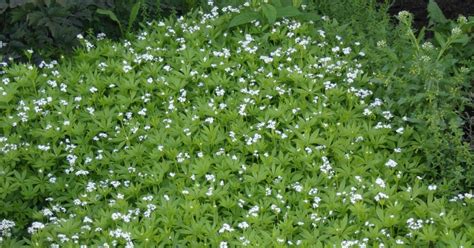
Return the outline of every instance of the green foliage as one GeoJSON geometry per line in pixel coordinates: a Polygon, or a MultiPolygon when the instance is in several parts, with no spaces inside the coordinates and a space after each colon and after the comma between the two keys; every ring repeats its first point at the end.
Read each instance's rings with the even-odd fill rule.
{"type": "Polygon", "coordinates": [[[110,10],[104,9],[100,9],[100,8],[96,10],[97,13],[103,15],[107,16],[109,18],[117,24],[119,28],[121,33],[123,33],[123,30],[122,25],[120,21],[115,14],[115,13],[110,10]]]}
{"type": "Polygon", "coordinates": [[[135,23],[137,19],[138,14],[140,10],[140,9],[144,3],[144,0],[138,0],[140,1],[136,1],[136,3],[132,5],[132,7],[129,18],[128,19],[127,33],[130,33],[132,30],[132,28],[135,23]]]}
{"type": "Polygon", "coordinates": [[[260,18],[260,14],[256,12],[250,11],[248,12],[238,13],[240,14],[236,15],[231,21],[230,20],[229,27],[241,26],[240,25],[246,24],[259,19],[260,18]]]}
{"type": "Polygon", "coordinates": [[[191,7],[177,1],[170,4],[166,1],[150,0],[142,0],[138,1],[132,0],[121,1],[107,0],[85,0],[81,1],[61,0],[31,0],[13,1],[0,0],[0,40],[2,44],[0,48],[0,54],[17,59],[23,57],[22,50],[29,49],[36,51],[34,57],[39,63],[43,57],[57,58],[63,53],[70,53],[78,43],[76,36],[82,33],[103,33],[112,38],[125,38],[138,27],[137,23],[152,20],[162,15],[168,15],[173,11],[178,11],[182,13],[191,7]],[[178,4],[183,4],[184,8],[178,4]]]}
{"type": "Polygon", "coordinates": [[[329,0],[309,0],[306,2],[308,11],[316,11],[322,14],[330,17],[340,23],[351,25],[350,33],[355,33],[364,34],[371,43],[373,39],[385,39],[390,31],[390,23],[389,25],[390,18],[387,13],[390,5],[388,4],[393,1],[361,0],[341,0],[337,1],[329,0]]]}
{"type": "Polygon", "coordinates": [[[232,28],[238,26],[250,23],[257,21],[270,25],[274,24],[277,19],[293,17],[300,17],[305,20],[316,20],[320,17],[314,12],[301,12],[298,8],[302,3],[295,1],[292,6],[284,3],[279,0],[274,0],[270,3],[257,4],[251,9],[246,10],[239,13],[235,15],[229,23],[228,28],[232,28]]]}
{"type": "Polygon", "coordinates": [[[442,48],[441,49],[438,54],[438,59],[439,59],[446,54],[451,54],[455,56],[457,60],[455,65],[472,66],[472,61],[474,54],[474,44],[473,40],[474,34],[474,17],[470,17],[468,18],[461,16],[455,21],[446,19],[446,18],[434,0],[430,0],[428,7],[429,25],[428,30],[434,33],[434,38],[433,42],[442,48]]]}
{"type": "MultiPolygon", "coordinates": [[[[471,72],[456,65],[456,56],[449,47],[439,56],[442,46],[426,42],[411,29],[411,14],[399,14],[400,24],[392,30],[386,22],[387,17],[375,9],[373,3],[359,0],[342,7],[336,19],[322,8],[319,13],[323,18],[305,21],[303,15],[278,19],[278,9],[289,5],[270,3],[277,11],[276,20],[271,9],[265,16],[262,5],[214,9],[210,12],[194,11],[183,17],[173,17],[142,24],[143,30],[119,42],[86,36],[78,40],[81,44],[73,56],[38,64],[12,63],[2,67],[0,86],[0,241],[6,247],[90,246],[145,247],[163,246],[182,247],[283,247],[294,244],[302,247],[349,246],[470,247],[474,238],[473,161],[469,149],[461,140],[460,120],[455,111],[467,102],[460,90],[471,72]],[[227,29],[237,12],[258,13],[262,21],[227,29]],[[365,9],[367,13],[347,16],[346,8],[365,9]],[[373,27],[363,27],[361,19],[373,27]]],[[[291,1],[292,5],[313,11],[318,3],[291,1]]],[[[114,11],[111,18],[125,15],[114,11]]]]}
{"type": "Polygon", "coordinates": [[[444,24],[448,22],[449,22],[447,18],[444,15],[442,11],[439,7],[437,3],[433,0],[429,0],[429,2],[427,6],[429,21],[430,25],[432,25],[436,23],[444,24]]]}
{"type": "MultiPolygon", "coordinates": [[[[9,44],[3,50],[4,54],[14,57],[18,57],[21,55],[18,51],[24,49],[45,50],[46,54],[52,55],[54,49],[64,50],[77,44],[76,35],[93,26],[94,22],[98,21],[94,15],[94,8],[112,8],[112,2],[107,0],[99,1],[47,1],[37,0],[35,1],[10,1],[9,5],[2,9],[0,29],[2,30],[0,40],[9,44]]],[[[103,29],[96,30],[100,32],[112,26],[103,21],[103,29]]]]}
{"type": "MultiPolygon", "coordinates": [[[[472,78],[472,59],[463,58],[455,48],[457,43],[461,39],[471,39],[472,35],[459,24],[453,27],[456,32],[450,32],[446,39],[450,42],[437,43],[424,40],[424,29],[417,35],[411,26],[412,15],[405,11],[399,13],[400,26],[389,39],[393,41],[388,45],[384,39],[378,42],[379,52],[372,57],[377,58],[377,66],[384,66],[385,76],[376,78],[373,82],[380,85],[379,93],[396,106],[400,114],[413,116],[412,120],[420,134],[418,140],[430,139],[428,143],[419,144],[417,151],[425,154],[424,158],[431,169],[427,175],[435,179],[446,182],[453,190],[474,189],[473,159],[469,145],[463,142],[462,120],[457,112],[461,112],[470,101],[464,92],[468,92],[472,78]],[[428,127],[430,132],[426,133],[420,131],[428,127]]],[[[469,47],[457,47],[468,54],[469,47]]],[[[435,41],[440,34],[435,31],[435,41]]]]}

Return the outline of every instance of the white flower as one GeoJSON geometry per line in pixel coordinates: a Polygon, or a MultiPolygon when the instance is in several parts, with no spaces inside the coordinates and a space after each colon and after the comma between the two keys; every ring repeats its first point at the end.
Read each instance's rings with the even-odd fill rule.
{"type": "Polygon", "coordinates": [[[259,210],[259,206],[257,205],[255,205],[255,206],[251,208],[248,212],[248,216],[247,214],[248,217],[249,215],[255,217],[259,216],[258,215],[259,210]]]}
{"type": "Polygon", "coordinates": [[[222,248],[227,248],[228,246],[227,242],[223,241],[221,242],[220,243],[219,247],[222,248]]]}
{"type": "Polygon", "coordinates": [[[386,166],[392,168],[396,167],[397,166],[397,162],[393,161],[395,160],[389,159],[390,160],[386,162],[385,165],[386,166]]]}
{"type": "Polygon", "coordinates": [[[387,199],[390,197],[384,193],[380,192],[373,198],[376,199],[374,200],[378,202],[383,199],[387,199]]]}
{"type": "Polygon", "coordinates": [[[33,234],[37,232],[37,231],[42,229],[46,226],[43,223],[39,222],[33,222],[31,226],[27,228],[28,233],[33,234]]]}
{"type": "Polygon", "coordinates": [[[205,119],[205,122],[209,124],[212,124],[214,122],[214,118],[213,117],[209,117],[205,119]]]}
{"type": "Polygon", "coordinates": [[[8,43],[1,41],[0,42],[0,49],[4,47],[6,47],[6,46],[8,43]]]}
{"type": "Polygon", "coordinates": [[[15,222],[5,219],[3,219],[0,223],[0,245],[1,243],[2,237],[10,237],[11,235],[11,231],[10,229],[16,226],[15,222]]]}
{"type": "Polygon", "coordinates": [[[206,180],[211,182],[215,182],[215,176],[212,174],[206,174],[205,176],[206,180]]]}
{"type": "Polygon", "coordinates": [[[260,59],[264,61],[264,62],[268,64],[269,63],[273,62],[273,58],[272,57],[264,56],[260,56],[260,59]]]}
{"type": "Polygon", "coordinates": [[[358,201],[363,200],[363,199],[362,195],[358,194],[351,194],[350,199],[351,203],[354,204],[358,201]]]}
{"type": "Polygon", "coordinates": [[[372,111],[370,109],[366,108],[365,107],[363,114],[364,116],[368,116],[372,114],[372,111]]]}
{"type": "Polygon", "coordinates": [[[121,213],[115,212],[117,213],[112,213],[111,217],[113,221],[114,220],[117,220],[121,218],[122,218],[122,217],[121,213]]]}
{"type": "Polygon", "coordinates": [[[130,65],[126,64],[123,66],[123,70],[126,74],[127,73],[133,69],[130,65]]]}
{"type": "Polygon", "coordinates": [[[345,47],[347,48],[343,48],[342,52],[343,50],[343,54],[347,55],[350,54],[351,50],[352,51],[350,47],[345,47]]]}
{"type": "Polygon", "coordinates": [[[87,175],[89,174],[89,172],[85,170],[78,170],[75,174],[76,176],[87,175]]]}
{"type": "Polygon", "coordinates": [[[46,151],[50,150],[50,148],[49,144],[47,145],[39,145],[37,146],[39,150],[46,151]]]}
{"type": "Polygon", "coordinates": [[[97,36],[97,40],[104,40],[102,39],[106,38],[106,34],[101,32],[102,33],[98,33],[97,36]]]}
{"type": "Polygon", "coordinates": [[[272,204],[270,208],[271,210],[278,214],[279,212],[280,214],[281,210],[277,205],[273,204],[272,204]]]}
{"type": "Polygon", "coordinates": [[[400,11],[397,16],[399,20],[404,22],[409,21],[411,17],[411,13],[407,11],[403,10],[405,11],[400,11]]]}
{"type": "Polygon", "coordinates": [[[213,187],[209,187],[206,193],[207,196],[212,196],[213,194],[213,189],[214,191],[213,187]]]}
{"type": "Polygon", "coordinates": [[[225,93],[225,91],[222,87],[218,86],[217,88],[216,86],[215,93],[217,96],[223,96],[225,93]]]}
{"type": "Polygon", "coordinates": [[[328,175],[328,178],[332,178],[333,175],[334,177],[334,171],[332,167],[329,162],[328,158],[324,156],[322,157],[323,163],[324,164],[320,166],[320,170],[324,173],[328,175]]]}
{"type": "Polygon", "coordinates": [[[153,196],[151,195],[147,195],[149,196],[145,196],[141,199],[145,201],[149,201],[153,200],[153,196]]]}
{"type": "Polygon", "coordinates": [[[377,42],[377,47],[382,48],[386,47],[386,41],[385,40],[381,40],[377,42]]]}
{"type": "Polygon", "coordinates": [[[296,183],[292,185],[292,188],[297,192],[301,192],[303,190],[303,186],[298,182],[296,182],[296,183]]]}
{"type": "Polygon", "coordinates": [[[225,223],[224,223],[222,227],[220,228],[218,232],[221,233],[223,233],[227,231],[228,232],[233,232],[234,230],[229,224],[225,223]]]}
{"type": "Polygon", "coordinates": [[[430,42],[425,42],[422,44],[422,48],[425,50],[430,50],[434,48],[434,45],[430,42]]]}
{"type": "Polygon", "coordinates": [[[384,180],[380,178],[377,178],[375,182],[375,183],[381,187],[381,188],[385,188],[386,186],[384,180]]]}
{"type": "Polygon", "coordinates": [[[413,218],[411,218],[406,221],[408,222],[406,222],[409,229],[416,230],[421,229],[423,226],[423,220],[419,219],[417,220],[413,218]]]}
{"type": "Polygon", "coordinates": [[[458,35],[462,33],[462,30],[458,27],[454,27],[451,31],[452,35],[458,35]]]}
{"type": "Polygon", "coordinates": [[[435,191],[437,189],[437,185],[431,184],[433,185],[429,185],[428,188],[428,190],[433,191],[435,191]]]}
{"type": "Polygon", "coordinates": [[[390,111],[383,111],[382,114],[384,117],[384,118],[388,120],[392,118],[393,116],[390,111]]]}
{"type": "Polygon", "coordinates": [[[137,113],[142,116],[146,116],[147,109],[145,108],[142,109],[137,113]]]}
{"type": "Polygon", "coordinates": [[[240,222],[238,225],[239,228],[242,229],[246,229],[250,226],[249,225],[247,222],[243,221],[244,222],[240,222]]]}

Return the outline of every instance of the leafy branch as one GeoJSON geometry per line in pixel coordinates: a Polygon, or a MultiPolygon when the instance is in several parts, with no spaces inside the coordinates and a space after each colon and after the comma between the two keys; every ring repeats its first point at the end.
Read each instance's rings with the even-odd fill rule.
{"type": "Polygon", "coordinates": [[[274,23],[279,19],[284,18],[295,17],[300,18],[306,20],[315,20],[320,17],[314,12],[305,13],[299,10],[300,3],[294,0],[292,5],[285,5],[279,0],[274,0],[269,3],[264,3],[260,5],[257,9],[253,10],[247,9],[236,15],[232,18],[227,28],[231,28],[239,26],[250,23],[255,21],[259,21],[270,25],[274,23]]]}

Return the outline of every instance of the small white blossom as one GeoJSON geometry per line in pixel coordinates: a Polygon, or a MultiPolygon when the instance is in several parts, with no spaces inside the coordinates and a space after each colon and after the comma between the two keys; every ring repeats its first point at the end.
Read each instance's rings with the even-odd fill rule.
{"type": "Polygon", "coordinates": [[[392,168],[396,167],[398,165],[397,162],[393,161],[395,160],[389,159],[390,160],[386,162],[385,165],[386,166],[392,168]]]}
{"type": "Polygon", "coordinates": [[[378,202],[383,199],[387,199],[390,197],[384,193],[380,192],[373,198],[376,199],[374,200],[378,202]]]}
{"type": "Polygon", "coordinates": [[[229,224],[225,223],[224,223],[222,227],[219,229],[219,233],[223,233],[227,231],[228,232],[233,232],[234,230],[229,224]]]}
{"type": "Polygon", "coordinates": [[[242,229],[246,229],[250,226],[247,222],[243,221],[244,222],[240,222],[238,225],[239,228],[242,229]]]}
{"type": "Polygon", "coordinates": [[[382,188],[386,188],[384,187],[386,186],[384,180],[380,179],[382,178],[377,178],[375,182],[376,184],[382,188]]]}
{"type": "Polygon", "coordinates": [[[33,222],[30,227],[28,227],[27,231],[29,232],[27,233],[33,234],[37,232],[37,231],[42,229],[46,226],[43,223],[39,222],[33,222]]]}

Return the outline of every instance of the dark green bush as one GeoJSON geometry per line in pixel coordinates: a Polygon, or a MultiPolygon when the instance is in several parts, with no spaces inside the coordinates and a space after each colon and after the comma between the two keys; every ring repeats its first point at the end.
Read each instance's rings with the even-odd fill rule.
{"type": "Polygon", "coordinates": [[[157,18],[159,16],[174,13],[183,13],[189,9],[198,5],[197,1],[184,0],[180,1],[154,0],[82,0],[78,1],[70,0],[0,0],[0,59],[10,57],[14,59],[22,58],[25,49],[31,49],[36,51],[34,55],[39,62],[45,58],[57,57],[61,54],[71,52],[78,43],[76,36],[81,33],[103,33],[112,38],[123,38],[134,29],[138,27],[138,23],[157,18]]]}
{"type": "Polygon", "coordinates": [[[3,49],[2,53],[17,59],[22,55],[22,50],[27,49],[39,50],[43,51],[46,56],[55,54],[55,51],[59,50],[66,51],[71,47],[77,45],[76,36],[84,30],[95,26],[100,27],[96,24],[101,23],[101,28],[113,31],[113,22],[99,18],[95,12],[97,8],[109,9],[114,7],[113,2],[109,0],[61,1],[47,1],[43,0],[25,1],[10,1],[0,0],[0,11],[1,17],[0,28],[1,32],[0,39],[8,44],[3,49]]]}

